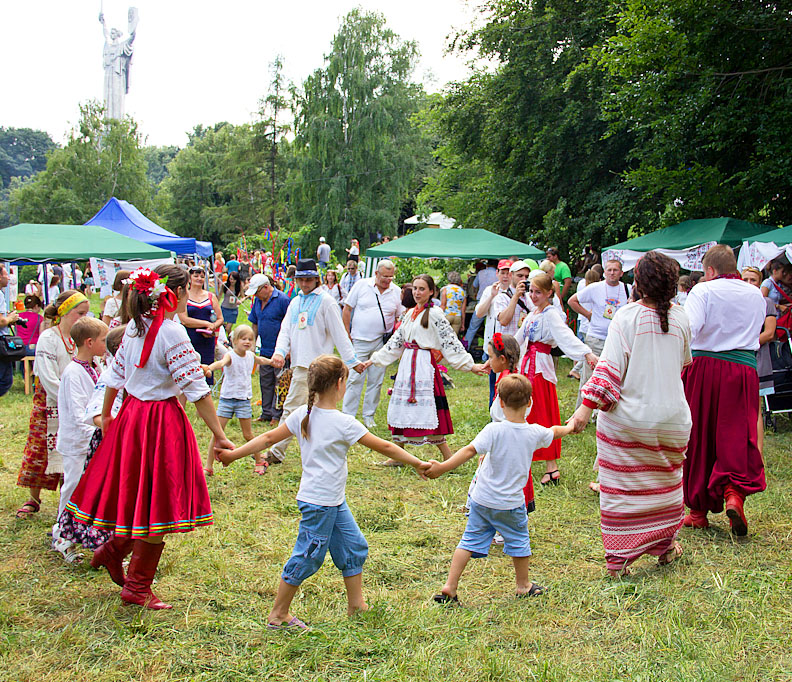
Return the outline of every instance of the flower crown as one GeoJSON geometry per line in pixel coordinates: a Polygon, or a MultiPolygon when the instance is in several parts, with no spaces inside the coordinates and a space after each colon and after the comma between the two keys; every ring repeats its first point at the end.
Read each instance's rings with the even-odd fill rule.
{"type": "Polygon", "coordinates": [[[167,290],[167,276],[162,276],[148,268],[142,267],[136,269],[130,274],[129,278],[122,282],[129,285],[135,290],[147,294],[152,306],[152,310],[156,310],[159,305],[160,298],[167,290]]]}

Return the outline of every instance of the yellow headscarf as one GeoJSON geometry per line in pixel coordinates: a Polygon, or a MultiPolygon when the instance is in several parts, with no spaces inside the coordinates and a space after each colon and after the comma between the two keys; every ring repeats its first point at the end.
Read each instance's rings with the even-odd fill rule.
{"type": "Polygon", "coordinates": [[[63,317],[77,306],[84,302],[89,301],[82,293],[76,292],[69,297],[62,303],[58,307],[57,312],[57,316],[54,322],[55,325],[59,324],[63,317]]]}

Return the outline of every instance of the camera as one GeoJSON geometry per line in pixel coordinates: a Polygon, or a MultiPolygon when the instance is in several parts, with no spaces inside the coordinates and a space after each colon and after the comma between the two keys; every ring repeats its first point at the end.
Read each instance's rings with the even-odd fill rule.
{"type": "Polygon", "coordinates": [[[24,328],[28,328],[28,321],[24,319],[20,318],[15,322],[15,324],[24,328]]]}

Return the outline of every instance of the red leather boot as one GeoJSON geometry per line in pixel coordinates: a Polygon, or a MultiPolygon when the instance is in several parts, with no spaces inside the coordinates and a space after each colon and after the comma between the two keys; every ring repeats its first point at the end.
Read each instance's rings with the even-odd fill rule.
{"type": "Polygon", "coordinates": [[[114,536],[97,549],[94,553],[90,563],[91,567],[98,570],[102,567],[106,568],[112,580],[119,586],[124,587],[125,583],[125,577],[123,569],[123,560],[132,550],[134,541],[132,539],[118,536],[114,536]]]}
{"type": "Polygon", "coordinates": [[[748,524],[744,512],[743,506],[745,495],[730,485],[726,487],[724,492],[726,513],[729,518],[732,532],[737,536],[746,536],[748,531],[748,524]]]}
{"type": "Polygon", "coordinates": [[[121,593],[122,600],[128,604],[133,604],[156,610],[163,609],[171,609],[172,606],[163,602],[153,594],[150,588],[164,547],[164,543],[152,544],[139,540],[135,541],[124,587],[121,593]]]}
{"type": "Polygon", "coordinates": [[[689,513],[683,518],[683,524],[685,527],[700,528],[708,528],[709,524],[706,511],[702,511],[691,509],[689,513]]]}

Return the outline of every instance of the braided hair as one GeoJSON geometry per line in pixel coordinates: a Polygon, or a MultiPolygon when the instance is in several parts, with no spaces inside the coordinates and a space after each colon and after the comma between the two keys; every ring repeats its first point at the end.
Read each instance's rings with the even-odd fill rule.
{"type": "MultiPolygon", "coordinates": [[[[424,281],[427,285],[431,293],[430,296],[436,291],[436,286],[432,277],[427,274],[421,274],[416,276],[413,281],[420,280],[424,281]]],[[[421,322],[420,323],[423,328],[428,328],[430,314],[429,309],[432,305],[431,298],[424,307],[424,312],[421,318],[421,322]]]]}
{"type": "Polygon", "coordinates": [[[338,356],[325,354],[318,357],[309,365],[307,378],[308,394],[307,412],[301,423],[301,433],[304,439],[309,439],[309,419],[316,397],[334,388],[341,379],[346,379],[348,375],[348,369],[338,356]]]}
{"type": "Polygon", "coordinates": [[[489,344],[490,348],[489,355],[493,355],[505,358],[508,364],[509,373],[512,373],[516,371],[520,356],[520,346],[514,336],[507,334],[496,332],[489,344]]]}
{"type": "Polygon", "coordinates": [[[656,306],[656,311],[660,319],[661,330],[665,333],[669,332],[668,313],[671,305],[671,301],[677,293],[679,266],[677,262],[662,253],[655,251],[649,251],[637,263],[635,267],[635,284],[642,298],[649,300],[656,306]]]}

